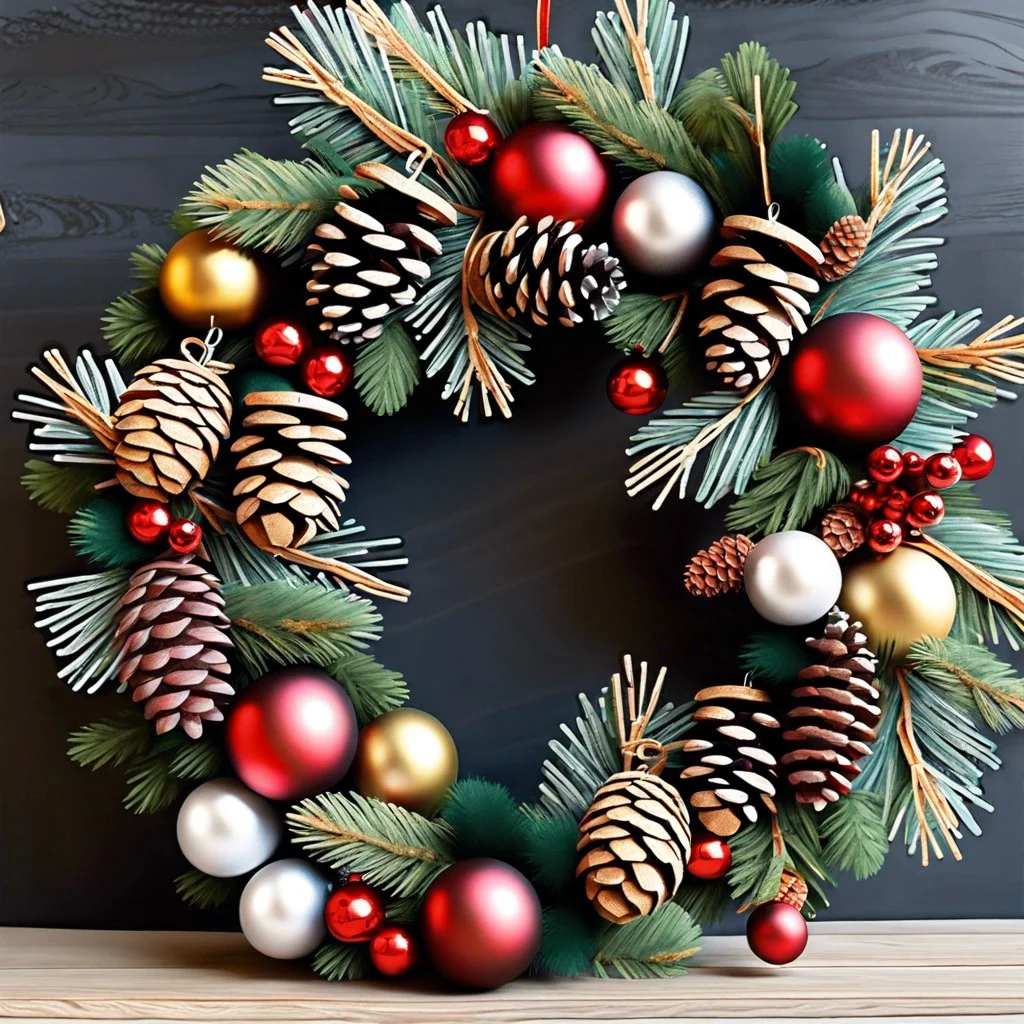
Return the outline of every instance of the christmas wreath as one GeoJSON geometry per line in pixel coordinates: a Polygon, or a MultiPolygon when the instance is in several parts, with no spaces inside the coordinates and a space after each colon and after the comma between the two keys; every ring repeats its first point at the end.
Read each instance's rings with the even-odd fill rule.
{"type": "Polygon", "coordinates": [[[243,934],[269,957],[308,957],[327,979],[404,974],[422,961],[451,982],[494,987],[524,972],[660,977],[682,973],[705,924],[739,901],[753,951],[773,964],[795,959],[836,872],[874,874],[898,833],[926,864],[979,828],[983,771],[1000,766],[990,734],[1024,726],[1024,684],[984,644],[1024,641],[1024,551],[1003,515],[982,508],[971,486],[994,468],[993,448],[965,426],[1024,380],[1022,320],[1007,318],[980,334],[978,312],[924,319],[937,239],[921,234],[946,213],[942,164],[914,131],[871,137],[866,185],[853,189],[821,140],[786,131],[797,109],[791,75],[754,42],[695,76],[682,73],[689,25],[666,0],[619,1],[593,28],[601,69],[547,46],[547,3],[538,8],[538,50],[473,23],[459,34],[437,8],[422,19],[404,2],[386,13],[372,0],[350,0],[343,9],[310,5],[266,41],[287,67],[266,69],[305,157],[288,162],[245,151],[204,172],[171,220],[181,237],[169,250],[144,244],[131,257],[137,286],[111,303],[103,324],[112,359],[48,351],[33,372],[47,395],[20,395],[31,433],[25,487],[42,507],[70,515],[70,543],[96,571],[30,583],[41,629],[73,691],[117,685],[132,697],[122,716],[85,726],[69,740],[74,761],[125,772],[127,810],[145,814],[177,805],[182,899],[202,907],[237,898],[243,934]],[[685,398],[634,436],[628,492],[653,491],[656,507],[686,487],[702,452],[697,500],[732,498],[726,536],[692,558],[682,582],[697,597],[743,591],[774,630],[748,640],[733,684],[708,686],[683,707],[661,702],[665,673],[631,661],[552,743],[537,801],[520,805],[501,785],[457,777],[456,747],[440,722],[406,706],[406,682],[366,652],[382,630],[375,599],[407,599],[395,537],[372,541],[345,515],[345,410],[333,399],[350,385],[374,413],[396,414],[424,376],[438,378],[457,415],[511,413],[514,384],[531,384],[528,338],[536,331],[597,322],[625,357],[608,379],[610,401],[632,415],[655,413],[672,383],[685,398]]]}

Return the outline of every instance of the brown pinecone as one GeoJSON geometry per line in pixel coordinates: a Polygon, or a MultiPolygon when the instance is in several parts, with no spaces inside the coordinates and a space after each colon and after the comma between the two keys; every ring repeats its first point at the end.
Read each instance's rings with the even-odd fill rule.
{"type": "Polygon", "coordinates": [[[821,522],[820,530],[822,538],[838,558],[843,558],[864,544],[866,539],[864,521],[857,506],[849,502],[842,502],[831,507],[825,514],[821,522]]]}
{"type": "Polygon", "coordinates": [[[689,592],[696,596],[712,597],[742,589],[744,563],[753,545],[752,541],[743,534],[724,536],[693,556],[687,566],[684,575],[684,585],[689,592]]]}
{"type": "Polygon", "coordinates": [[[778,222],[747,215],[736,215],[725,218],[720,232],[727,243],[711,258],[710,267],[722,270],[721,276],[714,277],[703,287],[700,337],[706,339],[706,368],[715,374],[720,383],[743,391],[766,377],[776,359],[787,355],[794,338],[806,332],[804,317],[810,314],[810,306],[805,296],[819,292],[818,280],[802,272],[808,267],[816,268],[824,261],[821,251],[808,238],[778,222]]]}
{"type": "Polygon", "coordinates": [[[853,270],[866,248],[870,235],[867,225],[859,215],[844,215],[832,225],[821,242],[820,248],[825,260],[818,269],[818,274],[823,280],[830,282],[840,279],[853,270]]]}
{"type": "Polygon", "coordinates": [[[697,706],[693,714],[694,728],[682,747],[686,766],[681,775],[681,788],[688,803],[708,831],[720,837],[733,836],[744,824],[756,822],[762,808],[774,813],[775,777],[775,758],[766,747],[768,736],[780,726],[768,710],[771,698],[767,692],[750,687],[725,685],[706,688],[695,694],[697,706]]]}
{"type": "Polygon", "coordinates": [[[878,660],[867,647],[867,639],[859,622],[850,622],[848,614],[835,607],[829,614],[823,636],[808,639],[806,643],[815,653],[818,662],[800,671],[794,688],[782,738],[787,751],[781,758],[780,765],[799,802],[812,804],[817,811],[849,792],[852,781],[861,770],[855,761],[870,753],[881,711],[877,704],[879,693],[873,684],[878,660]]]}
{"type": "Polygon", "coordinates": [[[598,791],[580,826],[581,837],[576,848],[582,855],[576,870],[577,877],[584,875],[587,898],[600,916],[613,924],[623,924],[651,913],[674,896],[679,889],[690,850],[689,814],[677,790],[659,776],[643,771],[623,771],[611,777],[598,791]]]}
{"type": "Polygon", "coordinates": [[[808,895],[808,886],[805,880],[799,875],[789,871],[783,871],[779,889],[774,899],[775,901],[788,903],[796,909],[801,910],[806,902],[808,895]]]}
{"type": "Polygon", "coordinates": [[[116,614],[116,638],[123,640],[119,678],[121,683],[131,687],[134,702],[143,703],[145,719],[154,721],[158,736],[179,726],[194,740],[202,735],[203,721],[223,721],[223,707],[235,692],[228,681],[231,667],[225,652],[232,647],[219,580],[194,560],[192,555],[164,556],[141,567],[131,577],[116,614]]]}

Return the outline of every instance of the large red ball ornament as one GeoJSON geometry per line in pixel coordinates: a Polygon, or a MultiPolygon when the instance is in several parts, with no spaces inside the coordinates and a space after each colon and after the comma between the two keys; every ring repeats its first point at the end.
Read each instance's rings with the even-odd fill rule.
{"type": "Polygon", "coordinates": [[[716,880],[725,876],[731,867],[732,859],[731,848],[724,840],[707,832],[694,838],[686,867],[686,873],[702,880],[716,880]]]}
{"type": "Polygon", "coordinates": [[[557,220],[588,222],[599,217],[607,205],[610,189],[610,171],[595,147],[583,136],[560,124],[548,122],[534,122],[517,130],[499,146],[491,162],[490,182],[492,202],[506,222],[513,222],[523,215],[533,222],[550,215],[557,220]]]}
{"type": "Polygon", "coordinates": [[[454,115],[446,126],[444,140],[449,155],[463,167],[478,167],[487,161],[503,139],[501,131],[491,118],[475,111],[467,110],[454,115]]]}
{"type": "Polygon", "coordinates": [[[657,410],[665,399],[669,383],[664,369],[649,358],[636,354],[627,357],[612,368],[607,379],[606,387],[609,400],[616,409],[630,415],[647,415],[657,410]]]}
{"type": "Polygon", "coordinates": [[[351,357],[342,346],[334,344],[325,344],[314,347],[304,358],[301,367],[301,372],[304,383],[312,393],[325,398],[332,398],[346,389],[351,381],[353,375],[354,365],[351,357]]]}
{"type": "Polygon", "coordinates": [[[126,524],[131,536],[140,543],[149,544],[163,540],[167,535],[172,519],[168,506],[156,500],[140,499],[133,503],[127,515],[126,524]]]}
{"type": "Polygon", "coordinates": [[[864,313],[844,313],[822,319],[804,335],[782,367],[789,396],[783,404],[799,443],[820,445],[846,452],[861,452],[892,440],[902,432],[914,415],[922,394],[922,369],[914,345],[901,329],[881,317],[864,313]]]}
{"type": "Polygon", "coordinates": [[[990,442],[980,435],[970,434],[953,450],[952,454],[961,465],[963,478],[972,481],[983,479],[991,473],[995,464],[995,452],[990,442]]]}
{"type": "Polygon", "coordinates": [[[385,906],[383,898],[377,890],[358,880],[354,881],[350,878],[349,882],[335,890],[327,901],[324,917],[328,930],[333,937],[342,942],[368,942],[375,931],[385,922],[385,906]]]}
{"type": "Polygon", "coordinates": [[[419,959],[419,944],[410,930],[404,926],[396,924],[383,925],[372,937],[369,950],[371,961],[378,972],[389,977],[400,976],[407,973],[417,966],[419,959]]]}
{"type": "Polygon", "coordinates": [[[449,980],[463,986],[480,989],[496,988],[517,977],[527,969],[540,946],[542,930],[540,901],[530,882],[515,868],[499,860],[480,858],[461,861],[446,869],[430,886],[422,904],[421,929],[426,953],[440,974],[449,980]]]}
{"type": "Polygon", "coordinates": [[[273,366],[296,366],[309,349],[311,342],[306,328],[300,323],[280,318],[268,320],[258,328],[254,340],[254,347],[257,355],[263,363],[273,366]]]}
{"type": "Polygon", "coordinates": [[[808,936],[807,925],[800,911],[788,903],[775,901],[759,905],[748,917],[746,928],[748,944],[752,952],[762,960],[773,965],[787,964],[798,958],[806,947],[808,936]]]}
{"type": "Polygon", "coordinates": [[[293,800],[329,789],[347,773],[356,749],[358,729],[353,705],[345,690],[327,674],[315,668],[287,668],[269,672],[250,686],[236,701],[226,724],[226,746],[236,774],[250,789],[273,800],[293,800]]]}

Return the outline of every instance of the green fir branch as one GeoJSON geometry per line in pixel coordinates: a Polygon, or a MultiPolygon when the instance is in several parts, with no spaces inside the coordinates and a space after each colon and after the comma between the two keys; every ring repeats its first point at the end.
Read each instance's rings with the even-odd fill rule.
{"type": "Polygon", "coordinates": [[[478,857],[491,857],[514,863],[522,862],[524,854],[524,833],[528,826],[528,819],[520,810],[507,787],[483,778],[465,778],[455,783],[448,794],[439,816],[451,825],[456,837],[456,854],[459,859],[478,857]]]}
{"type": "Polygon", "coordinates": [[[132,568],[152,559],[157,553],[153,545],[141,543],[132,536],[126,525],[127,504],[114,498],[98,497],[76,511],[68,526],[68,532],[72,547],[80,554],[103,568],[132,568]]]}
{"type": "Polygon", "coordinates": [[[89,464],[57,463],[30,458],[25,465],[25,470],[20,482],[27,492],[30,499],[44,509],[66,515],[74,513],[96,498],[96,485],[111,478],[111,472],[109,468],[89,464]]]}
{"type": "Polygon", "coordinates": [[[330,940],[318,948],[313,958],[312,966],[315,973],[324,980],[332,982],[360,980],[369,974],[371,967],[367,943],[342,943],[334,940],[330,940]]]}
{"type": "Polygon", "coordinates": [[[211,876],[197,869],[191,869],[175,877],[175,890],[180,899],[187,905],[202,910],[208,910],[221,906],[239,890],[239,879],[211,876]]]}
{"type": "Polygon", "coordinates": [[[767,632],[760,632],[750,635],[739,650],[739,667],[760,683],[766,682],[772,685],[791,685],[801,671],[812,664],[814,660],[802,638],[796,632],[779,629],[767,632]]]}
{"type": "Polygon", "coordinates": [[[401,674],[386,668],[364,652],[354,651],[340,658],[329,667],[329,674],[343,686],[353,703],[358,721],[363,725],[385,713],[405,704],[409,696],[409,688],[401,674]]]}
{"type": "Polygon", "coordinates": [[[68,755],[73,762],[93,770],[110,767],[119,767],[145,754],[152,744],[152,728],[137,711],[125,711],[114,717],[95,722],[71,733],[68,738],[68,755]]]}
{"type": "Polygon", "coordinates": [[[577,849],[579,837],[579,821],[564,814],[547,815],[542,812],[537,816],[528,817],[523,827],[523,847],[522,854],[528,866],[531,879],[537,888],[554,896],[570,892],[577,883],[575,872],[579,859],[577,849]]]}
{"type": "Polygon", "coordinates": [[[666,903],[647,916],[641,917],[622,926],[608,926],[598,939],[598,949],[593,960],[593,971],[598,977],[607,978],[613,976],[632,979],[679,977],[687,971],[687,960],[699,951],[701,932],[688,913],[675,903],[666,903]]]}
{"type": "Polygon", "coordinates": [[[752,121],[755,115],[755,77],[760,77],[760,84],[765,143],[770,149],[777,137],[796,113],[798,108],[793,98],[797,84],[790,79],[790,71],[771,57],[766,47],[756,42],[747,42],[740,45],[737,53],[724,55],[721,62],[721,76],[727,92],[747,113],[752,121]]]}
{"type": "Polygon", "coordinates": [[[420,364],[419,355],[402,323],[395,322],[388,325],[380,337],[360,347],[356,355],[354,379],[356,388],[365,405],[377,415],[392,415],[404,408],[420,379],[420,364]]]}
{"type": "Polygon", "coordinates": [[[719,923],[723,918],[731,900],[729,886],[725,881],[707,881],[685,878],[675,898],[674,902],[684,909],[703,929],[719,923]]]}
{"type": "Polygon", "coordinates": [[[564,905],[545,906],[542,916],[542,943],[534,961],[534,969],[542,974],[564,977],[571,977],[592,973],[594,959],[596,955],[599,931],[597,921],[588,906],[581,913],[580,904],[572,906],[564,905]]]}
{"type": "Polygon", "coordinates": [[[867,879],[881,870],[889,847],[889,838],[884,815],[884,800],[882,795],[857,788],[844,796],[823,813],[820,827],[823,861],[828,868],[853,874],[859,880],[867,879]]]}
{"type": "Polygon", "coordinates": [[[156,358],[175,340],[179,329],[164,307],[158,292],[160,271],[167,252],[157,244],[142,244],[129,256],[132,275],[140,283],[132,290],[121,294],[108,306],[102,319],[102,335],[115,357],[122,365],[135,365],[156,358]]]}
{"type": "Polygon", "coordinates": [[[749,115],[734,101],[718,68],[709,68],[687,81],[671,108],[671,112],[681,120],[687,133],[704,152],[719,155],[727,164],[742,186],[738,200],[745,199],[756,189],[760,173],[756,152],[751,140],[749,115]]]}

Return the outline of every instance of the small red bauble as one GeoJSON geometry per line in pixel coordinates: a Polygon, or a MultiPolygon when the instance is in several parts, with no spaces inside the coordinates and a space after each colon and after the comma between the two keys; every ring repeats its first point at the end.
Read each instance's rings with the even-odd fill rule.
{"type": "Polygon", "coordinates": [[[668,388],[668,381],[664,369],[657,363],[639,354],[635,354],[627,357],[612,368],[607,379],[607,392],[610,402],[617,410],[632,415],[645,415],[656,411],[664,401],[668,388]]]}
{"type": "Polygon", "coordinates": [[[358,880],[358,876],[350,876],[349,882],[334,891],[328,900],[325,910],[325,922],[331,935],[340,941],[349,943],[370,941],[372,935],[385,921],[385,903],[378,891],[358,880]]]}
{"type": "Polygon", "coordinates": [[[694,838],[685,871],[696,878],[704,880],[715,880],[724,877],[730,868],[732,861],[731,849],[724,840],[711,834],[703,834],[694,838]]]}
{"type": "Polygon", "coordinates": [[[126,520],[127,528],[134,539],[144,544],[156,543],[166,538],[171,522],[171,514],[168,506],[156,500],[141,499],[134,502],[130,508],[126,520]]]}
{"type": "Polygon", "coordinates": [[[419,945],[412,933],[406,927],[395,924],[387,924],[378,929],[371,938],[369,950],[371,960],[378,973],[392,977],[406,974],[416,966],[419,960],[419,945]]]}
{"type": "Polygon", "coordinates": [[[886,497],[882,510],[884,518],[897,522],[901,520],[904,516],[910,503],[910,497],[907,492],[901,489],[895,489],[886,497]]]}
{"type": "Polygon", "coordinates": [[[990,442],[980,435],[970,434],[951,452],[962,468],[964,478],[971,481],[983,479],[991,473],[995,464],[995,455],[993,447],[990,442]]]}
{"type": "Polygon", "coordinates": [[[919,529],[926,528],[938,524],[944,516],[945,507],[942,497],[934,492],[925,491],[915,495],[910,503],[907,515],[907,521],[910,526],[919,529]]]}
{"type": "Polygon", "coordinates": [[[924,475],[925,460],[918,452],[909,451],[903,453],[903,470],[902,477],[908,481],[916,481],[924,475]]]}
{"type": "Polygon", "coordinates": [[[202,543],[203,535],[201,526],[192,520],[181,518],[173,521],[170,525],[167,537],[169,546],[178,554],[190,554],[196,551],[202,543]]]}
{"type": "Polygon", "coordinates": [[[501,131],[491,118],[475,111],[467,110],[454,115],[446,126],[444,140],[447,151],[456,162],[465,167],[477,167],[486,162],[503,139],[501,131]]]}
{"type": "Polygon", "coordinates": [[[873,480],[883,483],[893,483],[900,477],[904,468],[903,457],[897,448],[891,445],[884,445],[871,452],[867,459],[867,470],[873,480]]]}
{"type": "Polygon", "coordinates": [[[900,523],[888,519],[882,518],[871,523],[867,530],[869,547],[878,554],[888,554],[895,550],[902,543],[903,531],[900,523]]]}
{"type": "Polygon", "coordinates": [[[960,480],[963,472],[962,467],[952,453],[941,453],[930,456],[925,462],[925,478],[930,486],[937,489],[943,489],[954,485],[960,480]]]}
{"type": "Polygon", "coordinates": [[[300,323],[282,319],[272,319],[261,325],[254,338],[254,347],[257,355],[263,363],[273,366],[295,366],[310,348],[310,337],[304,326],[300,323]]]}
{"type": "Polygon", "coordinates": [[[759,905],[748,917],[746,928],[748,944],[752,952],[763,961],[775,965],[787,964],[797,959],[804,952],[808,937],[807,925],[800,911],[788,903],[775,901],[759,905]]]}
{"type": "Polygon", "coordinates": [[[592,222],[600,216],[608,203],[611,180],[608,168],[596,148],[582,135],[556,122],[533,122],[515,131],[496,150],[490,165],[490,185],[492,202],[503,219],[510,223],[523,216],[535,222],[549,215],[560,221],[592,222]]]}
{"type": "Polygon", "coordinates": [[[331,398],[345,390],[351,381],[353,373],[353,362],[347,351],[339,345],[325,344],[313,348],[303,360],[301,368],[303,381],[311,392],[321,397],[331,398]]]}
{"type": "Polygon", "coordinates": [[[868,514],[874,513],[884,505],[884,499],[878,492],[876,485],[869,481],[859,481],[854,485],[850,495],[850,500],[868,514]]]}

